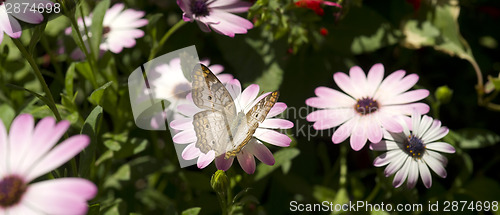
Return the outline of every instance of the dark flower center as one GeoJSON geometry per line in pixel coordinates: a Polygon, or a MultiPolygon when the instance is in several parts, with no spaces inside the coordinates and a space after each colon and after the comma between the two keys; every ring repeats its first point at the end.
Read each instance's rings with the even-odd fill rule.
{"type": "Polygon", "coordinates": [[[192,13],[196,15],[197,16],[205,16],[209,15],[208,5],[206,0],[193,0],[191,3],[191,9],[192,13]]]}
{"type": "Polygon", "coordinates": [[[0,180],[0,208],[7,208],[16,204],[19,202],[22,196],[25,192],[27,190],[27,186],[23,179],[15,175],[11,175],[4,178],[0,180]]]}
{"type": "Polygon", "coordinates": [[[191,85],[188,83],[182,83],[178,84],[174,87],[173,92],[174,96],[178,99],[185,99],[188,93],[189,94],[191,91],[191,85]]]}
{"type": "Polygon", "coordinates": [[[112,29],[108,26],[104,26],[103,29],[102,34],[103,36],[108,34],[111,30],[112,29]]]}
{"type": "Polygon", "coordinates": [[[369,97],[366,98],[358,99],[357,102],[354,107],[356,111],[362,115],[365,115],[376,112],[379,108],[377,101],[376,101],[371,98],[367,98],[369,97]]]}
{"type": "Polygon", "coordinates": [[[420,159],[423,155],[426,149],[425,145],[423,144],[422,140],[412,134],[413,135],[408,136],[408,137],[405,141],[405,146],[404,150],[411,156],[414,158],[416,158],[420,159]]]}

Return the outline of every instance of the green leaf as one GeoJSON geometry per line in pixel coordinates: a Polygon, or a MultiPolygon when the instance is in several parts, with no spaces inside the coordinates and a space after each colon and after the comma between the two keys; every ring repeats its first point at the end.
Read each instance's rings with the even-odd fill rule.
{"type": "Polygon", "coordinates": [[[12,122],[16,115],[15,111],[13,108],[6,104],[1,104],[0,107],[0,120],[2,120],[4,125],[6,129],[10,127],[11,122],[12,122]]]}
{"type": "Polygon", "coordinates": [[[275,160],[275,164],[272,166],[267,165],[262,163],[259,164],[257,168],[257,172],[255,176],[255,180],[257,181],[263,178],[268,175],[288,161],[290,161],[300,154],[299,150],[295,148],[284,148],[274,154],[275,160]]]}
{"type": "Polygon", "coordinates": [[[104,28],[103,23],[104,16],[106,12],[110,5],[110,0],[101,0],[96,6],[93,11],[92,16],[92,24],[90,28],[90,32],[92,36],[91,38],[90,36],[91,46],[92,44],[91,49],[94,54],[96,58],[96,61],[99,57],[100,49],[99,49],[101,41],[104,28]]]}
{"type": "Polygon", "coordinates": [[[112,83],[111,81],[109,82],[108,82],[102,86],[93,91],[89,98],[88,98],[91,103],[95,105],[102,105],[102,102],[101,102],[104,92],[105,89],[109,87],[112,83]]]}
{"type": "Polygon", "coordinates": [[[66,93],[69,97],[73,98],[74,93],[73,88],[74,90],[73,85],[74,81],[75,69],[76,64],[74,63],[72,63],[69,67],[66,73],[65,81],[65,85],[66,93]]]}
{"type": "Polygon", "coordinates": [[[476,64],[471,49],[466,41],[460,33],[458,21],[457,21],[460,8],[459,4],[444,3],[433,5],[432,10],[428,11],[426,15],[426,20],[409,20],[403,24],[403,32],[406,37],[403,45],[409,48],[413,48],[417,49],[423,46],[430,46],[437,50],[445,53],[454,56],[467,60],[473,64],[476,64]]]}
{"type": "Polygon", "coordinates": [[[500,185],[497,180],[482,176],[481,176],[474,179],[464,186],[465,192],[466,193],[474,198],[478,201],[494,201],[492,200],[498,201],[498,195],[500,192],[500,185]]]}
{"type": "Polygon", "coordinates": [[[183,215],[198,215],[201,210],[201,208],[199,207],[193,207],[195,208],[191,208],[183,211],[182,214],[183,215]]]}
{"type": "Polygon", "coordinates": [[[499,142],[500,142],[500,136],[497,134],[491,131],[486,129],[470,128],[465,128],[467,129],[463,129],[456,131],[460,138],[458,141],[459,148],[460,147],[464,149],[473,149],[487,147],[494,145],[499,142]]]}
{"type": "Polygon", "coordinates": [[[108,177],[103,186],[106,188],[112,188],[121,189],[122,185],[119,183],[122,181],[126,181],[130,180],[131,176],[131,169],[130,164],[124,164],[112,175],[108,177]]]}
{"type": "Polygon", "coordinates": [[[93,73],[90,64],[86,61],[82,62],[80,62],[76,63],[76,70],[87,80],[91,82],[93,82],[94,78],[94,74],[93,73]]]}
{"type": "Polygon", "coordinates": [[[9,87],[15,88],[13,89],[23,90],[35,96],[46,104],[49,109],[54,113],[50,114],[52,115],[55,117],[54,112],[56,112],[57,108],[55,105],[50,102],[50,100],[43,95],[37,93],[28,89],[18,86],[10,84],[5,84],[9,87]]]}
{"type": "Polygon", "coordinates": [[[102,107],[98,106],[93,109],[93,110],[87,118],[81,130],[81,134],[85,134],[89,136],[91,140],[90,144],[84,149],[80,155],[79,170],[79,175],[82,177],[88,177],[91,167],[94,166],[95,154],[96,149],[98,142],[98,129],[99,125],[102,115],[103,111],[102,107]]]}
{"type": "Polygon", "coordinates": [[[390,22],[383,16],[379,13],[367,7],[350,7],[349,12],[343,20],[331,32],[331,37],[336,39],[332,40],[326,41],[329,45],[330,48],[345,55],[360,54],[374,51],[381,48],[391,45],[396,44],[401,36],[401,32],[392,26],[390,22]],[[362,19],[358,18],[360,17],[365,17],[362,19]]]}
{"type": "Polygon", "coordinates": [[[319,202],[327,201],[332,202],[334,201],[336,196],[336,192],[330,188],[318,185],[315,185],[313,189],[313,197],[319,202]]]}
{"type": "Polygon", "coordinates": [[[100,212],[100,204],[98,203],[96,204],[90,205],[87,213],[89,215],[98,215],[100,214],[99,210],[100,212]]]}

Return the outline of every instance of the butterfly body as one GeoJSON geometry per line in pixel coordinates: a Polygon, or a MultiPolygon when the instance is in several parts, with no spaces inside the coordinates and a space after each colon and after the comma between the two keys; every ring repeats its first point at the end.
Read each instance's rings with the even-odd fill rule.
{"type": "Polygon", "coordinates": [[[196,113],[193,118],[193,124],[197,138],[196,146],[201,152],[206,153],[214,149],[216,156],[223,155],[227,159],[234,156],[241,151],[250,140],[258,127],[260,123],[264,121],[268,113],[277,101],[279,94],[277,91],[269,94],[259,101],[245,114],[242,110],[237,112],[235,102],[226,88],[206,66],[200,64],[195,67],[192,76],[193,83],[192,90],[193,101],[198,108],[203,109],[203,111],[196,113]]]}

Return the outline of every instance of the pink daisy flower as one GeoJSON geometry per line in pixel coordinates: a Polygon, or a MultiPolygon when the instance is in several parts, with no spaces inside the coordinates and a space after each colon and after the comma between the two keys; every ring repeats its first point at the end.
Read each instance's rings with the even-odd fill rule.
{"type": "MultiPolygon", "coordinates": [[[[263,122],[259,125],[252,138],[247,144],[236,156],[240,165],[245,172],[249,174],[254,174],[256,166],[254,156],[262,162],[268,165],[274,165],[275,161],[273,156],[269,149],[261,141],[280,147],[288,147],[292,140],[286,135],[279,132],[273,129],[288,129],[293,127],[293,123],[289,120],[273,118],[283,112],[287,107],[285,103],[277,102],[271,109],[263,122]]],[[[199,169],[204,168],[210,164],[214,159],[217,168],[225,171],[231,167],[234,157],[225,159],[223,154],[216,157],[215,152],[212,150],[206,153],[201,152],[196,146],[197,139],[193,124],[193,116],[202,110],[195,105],[192,100],[191,94],[188,94],[187,98],[190,103],[178,106],[178,111],[188,118],[175,120],[170,123],[171,128],[182,131],[173,136],[173,141],[178,144],[188,144],[182,152],[183,159],[188,160],[197,159],[197,165],[199,169]]],[[[243,111],[245,114],[259,101],[269,94],[269,92],[258,97],[259,90],[259,86],[255,84],[250,85],[242,92],[240,83],[236,78],[226,84],[226,87],[234,101],[236,105],[237,112],[243,111]]]]}
{"type": "MultiPolygon", "coordinates": [[[[43,15],[38,12],[34,12],[29,10],[29,8],[24,12],[24,5],[20,6],[23,12],[15,13],[13,6],[9,8],[9,13],[7,13],[7,9],[5,5],[8,4],[12,5],[16,4],[20,4],[24,2],[17,0],[0,0],[0,44],[2,43],[4,32],[11,38],[20,38],[22,29],[20,23],[16,20],[20,20],[27,23],[33,24],[37,24],[43,21],[44,18],[43,15]]],[[[46,0],[29,0],[30,5],[34,4],[38,5],[40,4],[44,6],[49,4],[53,4],[53,2],[46,0]]]]}
{"type": "MultiPolygon", "coordinates": [[[[124,3],[117,3],[107,10],[103,20],[103,36],[100,46],[100,50],[104,52],[109,50],[113,53],[118,54],[125,48],[133,48],[136,44],[136,39],[140,38],[144,36],[144,31],[137,29],[148,24],[148,20],[143,18],[145,14],[144,12],[131,9],[124,9],[124,3]]],[[[83,59],[84,55],[80,49],[76,49],[70,56],[74,59],[83,59]]],[[[84,18],[88,28],[91,26],[92,14],[84,18]]],[[[79,18],[78,23],[81,32],[84,32],[83,20],[79,18]]],[[[68,35],[71,34],[72,28],[67,28],[65,33],[68,35]]],[[[87,41],[87,38],[83,39],[87,41]]]]}
{"type": "Polygon", "coordinates": [[[411,120],[402,123],[403,127],[403,132],[399,133],[393,133],[385,132],[384,136],[385,140],[375,144],[371,143],[370,148],[377,151],[388,151],[374,159],[374,165],[378,167],[387,165],[384,172],[386,177],[396,173],[393,182],[393,186],[398,187],[402,185],[407,178],[407,184],[408,188],[413,188],[417,182],[419,174],[426,188],[432,187],[432,177],[429,168],[433,170],[439,177],[445,178],[447,173],[444,168],[447,163],[447,158],[437,152],[451,153],[455,153],[454,147],[447,143],[436,141],[448,135],[449,129],[445,127],[441,127],[441,122],[438,120],[434,120],[430,117],[426,116],[421,117],[421,115],[415,111],[412,115],[411,120]]]}
{"type": "Polygon", "coordinates": [[[22,114],[15,118],[11,126],[9,134],[7,134],[4,124],[0,120],[0,214],[86,214],[88,208],[87,201],[91,199],[96,195],[97,187],[91,182],[85,179],[75,178],[61,178],[28,184],[32,181],[65,163],[84,149],[89,143],[89,138],[84,135],[75,135],[55,146],[58,141],[68,128],[70,124],[66,120],[56,124],[54,119],[49,117],[42,119],[35,127],[33,117],[28,114],[22,114]]]}
{"type": "MultiPolygon", "coordinates": [[[[164,123],[167,117],[172,115],[172,119],[185,118],[177,112],[177,105],[188,103],[186,97],[191,91],[191,83],[184,75],[181,68],[181,62],[180,58],[174,58],[168,63],[161,64],[156,67],[154,71],[148,74],[148,79],[151,89],[145,89],[147,95],[153,93],[156,99],[162,99],[166,100],[170,103],[162,117],[156,117],[152,119],[151,125],[154,129],[160,127],[159,123],[164,123]]],[[[221,74],[225,68],[222,65],[217,64],[209,66],[210,69],[222,83],[226,83],[234,78],[231,74],[221,74]]],[[[205,65],[209,65],[211,60],[206,59],[199,62],[205,65]]]]}
{"type": "Polygon", "coordinates": [[[422,103],[413,103],[428,96],[430,91],[423,89],[408,91],[419,79],[418,75],[412,74],[405,76],[405,71],[401,70],[395,71],[383,80],[384,72],[384,68],[382,64],[374,64],[366,76],[360,67],[356,66],[352,67],[349,72],[349,76],[344,73],[339,72],[335,73],[333,77],[335,82],[346,94],[326,87],[320,87],[316,88],[315,93],[317,97],[310,98],[305,101],[307,105],[321,109],[311,113],[307,116],[307,120],[314,123],[313,127],[317,130],[327,129],[341,125],[334,133],[332,137],[332,142],[336,144],[343,142],[350,136],[350,142],[352,149],[357,151],[363,148],[368,140],[373,143],[381,142],[383,135],[383,130],[387,130],[393,132],[402,132],[402,126],[397,122],[397,118],[410,116],[414,108],[421,114],[426,114],[429,110],[429,105],[422,103]]]}
{"type": "Polygon", "coordinates": [[[253,24],[247,20],[231,13],[240,13],[247,12],[251,5],[250,3],[237,0],[177,0],[177,3],[183,12],[183,20],[189,22],[196,21],[201,30],[205,32],[211,32],[210,28],[216,32],[233,38],[236,34],[246,34],[248,29],[253,28],[253,24]]]}

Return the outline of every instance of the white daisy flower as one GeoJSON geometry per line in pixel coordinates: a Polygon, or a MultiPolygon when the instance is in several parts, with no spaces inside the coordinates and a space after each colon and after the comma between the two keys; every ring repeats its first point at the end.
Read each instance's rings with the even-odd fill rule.
{"type": "Polygon", "coordinates": [[[419,174],[426,188],[430,188],[432,184],[432,179],[429,167],[440,177],[445,178],[447,173],[444,167],[447,165],[447,158],[437,152],[450,153],[455,153],[454,147],[447,143],[437,141],[447,135],[450,130],[446,127],[441,127],[441,121],[435,120],[428,116],[422,116],[416,111],[412,114],[411,121],[402,122],[403,129],[403,133],[395,133],[385,132],[383,141],[371,144],[370,149],[378,151],[388,151],[374,159],[374,165],[378,167],[387,165],[384,172],[386,177],[396,173],[393,182],[393,187],[398,187],[402,185],[406,179],[408,179],[407,186],[411,188],[415,187],[419,174]]]}

